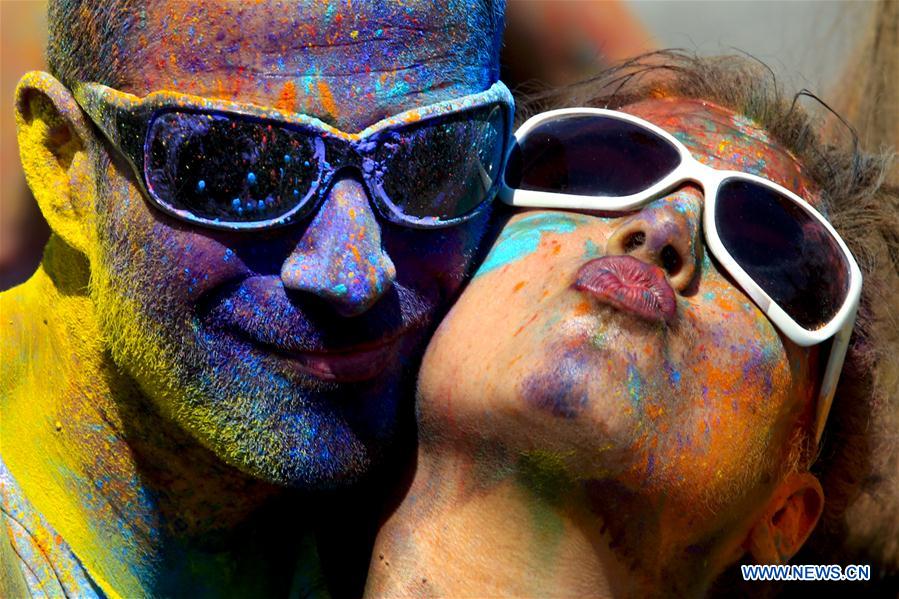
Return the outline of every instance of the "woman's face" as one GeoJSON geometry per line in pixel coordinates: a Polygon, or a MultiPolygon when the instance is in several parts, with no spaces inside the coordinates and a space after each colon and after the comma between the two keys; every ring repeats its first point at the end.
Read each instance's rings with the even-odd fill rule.
{"type": "MultiPolygon", "coordinates": [[[[810,353],[788,342],[707,252],[701,224],[703,192],[693,184],[685,185],[631,213],[616,215],[540,210],[521,212],[509,221],[477,275],[441,325],[426,354],[420,377],[420,426],[424,447],[442,440],[479,441],[522,455],[550,455],[587,494],[598,493],[596,501],[609,502],[608,489],[617,489],[622,502],[639,497],[643,507],[679,520],[684,526],[706,530],[710,514],[731,518],[719,508],[757,503],[783,455],[797,420],[812,409],[815,384],[810,353]],[[612,260],[615,267],[656,279],[664,306],[639,310],[598,296],[577,283],[591,277],[591,259],[626,254],[637,260],[612,260]]],[[[816,203],[799,164],[744,117],[705,102],[667,98],[644,101],[623,109],[671,132],[704,164],[764,176],[816,203]]],[[[597,510],[616,510],[611,504],[597,510]]]]}

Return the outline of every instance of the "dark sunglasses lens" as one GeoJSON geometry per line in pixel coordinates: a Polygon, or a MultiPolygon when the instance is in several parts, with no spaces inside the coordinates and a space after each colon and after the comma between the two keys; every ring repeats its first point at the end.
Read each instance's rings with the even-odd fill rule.
{"type": "Polygon", "coordinates": [[[746,272],[786,313],[807,330],[816,330],[831,321],[844,302],[849,288],[849,266],[844,254],[834,237],[816,218],[795,202],[774,190],[750,181],[729,178],[719,187],[714,218],[720,240],[734,259],[746,272]]]}
{"type": "Polygon", "coordinates": [[[182,112],[168,112],[155,117],[149,128],[145,159],[145,174],[150,192],[171,209],[204,219],[225,223],[261,222],[283,216],[306,199],[318,177],[319,167],[315,152],[314,139],[302,132],[255,120],[242,120],[220,115],[182,112]]]}
{"type": "Polygon", "coordinates": [[[643,191],[673,172],[680,162],[680,156],[676,148],[666,140],[644,127],[619,119],[597,115],[569,115],[556,117],[533,128],[513,147],[505,177],[507,187],[517,189],[594,196],[621,197],[643,191]]]}
{"type": "Polygon", "coordinates": [[[407,219],[422,225],[437,225],[466,215],[484,202],[494,190],[501,166],[506,136],[506,120],[502,106],[493,105],[422,122],[391,133],[389,139],[382,140],[374,157],[379,166],[381,187],[390,205],[400,219],[407,219]]]}

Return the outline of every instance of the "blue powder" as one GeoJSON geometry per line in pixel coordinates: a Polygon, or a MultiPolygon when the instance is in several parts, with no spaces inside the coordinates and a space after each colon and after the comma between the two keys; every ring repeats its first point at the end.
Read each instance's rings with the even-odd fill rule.
{"type": "Polygon", "coordinates": [[[643,392],[642,393],[643,381],[636,367],[632,364],[628,364],[627,371],[627,385],[632,405],[636,408],[638,408],[642,400],[643,392]]]}
{"type": "Polygon", "coordinates": [[[577,225],[570,217],[563,213],[539,213],[525,217],[505,228],[485,261],[477,272],[475,276],[480,276],[490,271],[504,266],[535,252],[538,247],[544,232],[551,233],[567,233],[573,231],[577,225]]]}

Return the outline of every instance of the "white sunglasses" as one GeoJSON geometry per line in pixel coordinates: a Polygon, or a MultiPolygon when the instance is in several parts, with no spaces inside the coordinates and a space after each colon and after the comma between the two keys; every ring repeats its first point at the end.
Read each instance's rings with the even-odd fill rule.
{"type": "Polygon", "coordinates": [[[811,346],[833,339],[818,398],[814,428],[816,441],[820,442],[856,318],[862,282],[861,271],[847,246],[825,218],[806,201],[778,184],[758,176],[737,171],[715,169],[696,160],[682,143],[669,133],[647,121],[622,112],[593,108],[571,108],[544,112],[529,119],[516,131],[499,194],[503,201],[511,206],[614,212],[635,210],[687,182],[699,183],[704,191],[703,226],[706,244],[717,261],[786,337],[799,346],[811,346]]]}

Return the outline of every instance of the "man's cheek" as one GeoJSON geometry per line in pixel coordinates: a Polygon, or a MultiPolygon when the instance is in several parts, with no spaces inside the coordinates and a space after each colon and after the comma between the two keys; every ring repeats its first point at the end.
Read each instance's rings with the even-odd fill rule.
{"type": "Polygon", "coordinates": [[[105,258],[103,276],[109,276],[123,296],[162,310],[176,311],[178,303],[190,303],[223,281],[234,277],[244,269],[242,262],[225,246],[193,229],[171,226],[168,217],[160,218],[147,203],[138,189],[110,166],[107,185],[100,190],[101,204],[104,208],[99,225],[99,250],[105,258]]]}
{"type": "Polygon", "coordinates": [[[148,243],[145,266],[149,277],[167,288],[169,292],[182,298],[185,303],[191,305],[200,300],[211,291],[222,285],[240,278],[250,272],[240,254],[223,243],[198,231],[175,230],[162,223],[157,223],[152,227],[151,234],[154,243],[148,243]]]}
{"type": "Polygon", "coordinates": [[[384,239],[388,253],[397,266],[397,275],[400,282],[419,290],[436,289],[443,295],[455,292],[462,284],[469,265],[474,258],[485,227],[483,220],[479,219],[453,228],[438,230],[408,230],[384,239]]]}

